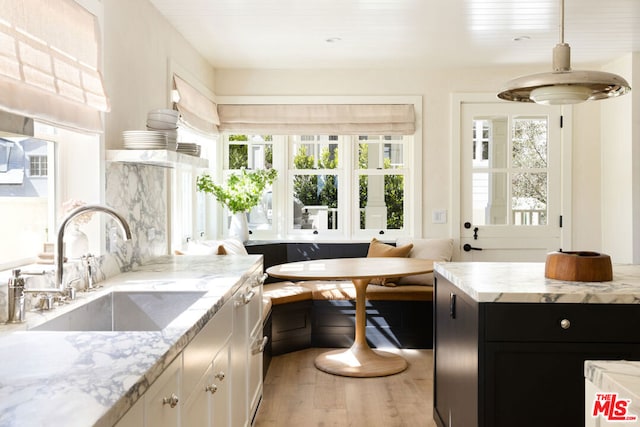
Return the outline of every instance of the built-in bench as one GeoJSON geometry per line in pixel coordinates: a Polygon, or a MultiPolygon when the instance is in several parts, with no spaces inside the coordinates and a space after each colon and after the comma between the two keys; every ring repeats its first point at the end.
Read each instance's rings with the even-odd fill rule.
{"type": "MultiPolygon", "coordinates": [[[[265,334],[270,337],[265,362],[265,371],[270,356],[312,347],[324,347],[337,348],[350,346],[353,342],[355,333],[355,289],[351,281],[310,281],[292,282],[268,277],[264,287],[265,309],[265,334]]],[[[402,279],[396,287],[373,285],[367,286],[367,340],[371,347],[422,348],[432,348],[432,302],[433,298],[432,275],[422,275],[406,279],[410,284],[403,284],[402,279]]],[[[316,259],[362,257],[367,256],[369,243],[287,243],[253,243],[245,247],[250,254],[263,254],[265,269],[273,265],[297,261],[316,259]]],[[[449,239],[419,239],[414,241],[416,245],[409,255],[429,259],[450,260],[452,243],[449,239]]],[[[396,246],[402,246],[408,242],[398,241],[396,246]]]]}

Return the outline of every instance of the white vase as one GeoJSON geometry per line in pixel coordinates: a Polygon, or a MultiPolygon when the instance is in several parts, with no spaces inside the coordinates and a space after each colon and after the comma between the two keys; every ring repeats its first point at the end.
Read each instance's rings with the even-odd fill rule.
{"type": "Polygon", "coordinates": [[[68,259],[78,259],[89,252],[88,238],[85,233],[81,232],[77,224],[73,224],[65,230],[64,242],[65,248],[65,254],[68,259]]]}
{"type": "Polygon", "coordinates": [[[239,212],[232,215],[231,220],[229,228],[229,237],[237,238],[243,243],[249,240],[249,231],[246,212],[239,212]]]}

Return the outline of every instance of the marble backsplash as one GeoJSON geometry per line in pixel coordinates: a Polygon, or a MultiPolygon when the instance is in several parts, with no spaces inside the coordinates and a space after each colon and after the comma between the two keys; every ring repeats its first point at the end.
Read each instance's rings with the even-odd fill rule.
{"type": "MultiPolygon", "coordinates": [[[[131,242],[124,240],[120,228],[110,216],[105,215],[105,237],[106,247],[104,253],[96,257],[94,265],[93,280],[98,283],[158,256],[166,255],[168,250],[168,226],[167,200],[169,192],[167,187],[168,177],[168,169],[156,166],[121,162],[108,162],[106,169],[106,185],[105,204],[119,213],[128,221],[132,234],[131,242]]],[[[86,286],[84,267],[81,260],[64,263],[64,281],[74,280],[73,286],[83,290],[86,286]]],[[[0,325],[7,321],[7,283],[12,271],[0,272],[0,325]]],[[[53,266],[32,265],[23,267],[25,271],[53,270],[53,266]]],[[[28,297],[25,302],[27,310],[31,309],[34,299],[28,297]]],[[[31,279],[27,279],[27,288],[31,279]]],[[[48,275],[53,279],[53,272],[48,275]]]]}

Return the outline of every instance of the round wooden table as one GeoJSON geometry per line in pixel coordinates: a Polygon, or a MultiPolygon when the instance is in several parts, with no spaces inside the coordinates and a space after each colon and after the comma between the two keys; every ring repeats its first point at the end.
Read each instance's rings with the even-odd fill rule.
{"type": "Polygon", "coordinates": [[[371,258],[352,258],[326,259],[296,262],[272,266],[265,271],[272,277],[299,280],[324,280],[351,279],[356,289],[356,314],[355,339],[352,348],[335,350],[319,355],[315,361],[315,366],[322,371],[337,375],[353,377],[374,377],[390,375],[404,371],[407,367],[407,361],[400,356],[387,352],[371,349],[366,340],[366,289],[372,278],[390,278],[433,272],[433,260],[391,257],[385,258],[369,257],[371,258]]]}

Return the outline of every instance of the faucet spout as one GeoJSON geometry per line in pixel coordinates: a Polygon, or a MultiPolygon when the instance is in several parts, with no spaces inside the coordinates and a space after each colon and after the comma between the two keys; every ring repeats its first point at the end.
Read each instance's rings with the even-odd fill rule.
{"type": "Polygon", "coordinates": [[[123,217],[112,209],[106,206],[97,204],[91,205],[83,205],[72,211],[63,219],[58,230],[57,236],[55,260],[56,266],[56,272],[55,285],[57,289],[62,289],[63,285],[63,268],[64,256],[63,245],[65,229],[68,223],[76,217],[84,213],[91,212],[101,212],[106,213],[113,217],[119,223],[126,240],[131,240],[132,237],[129,225],[123,217]]]}

